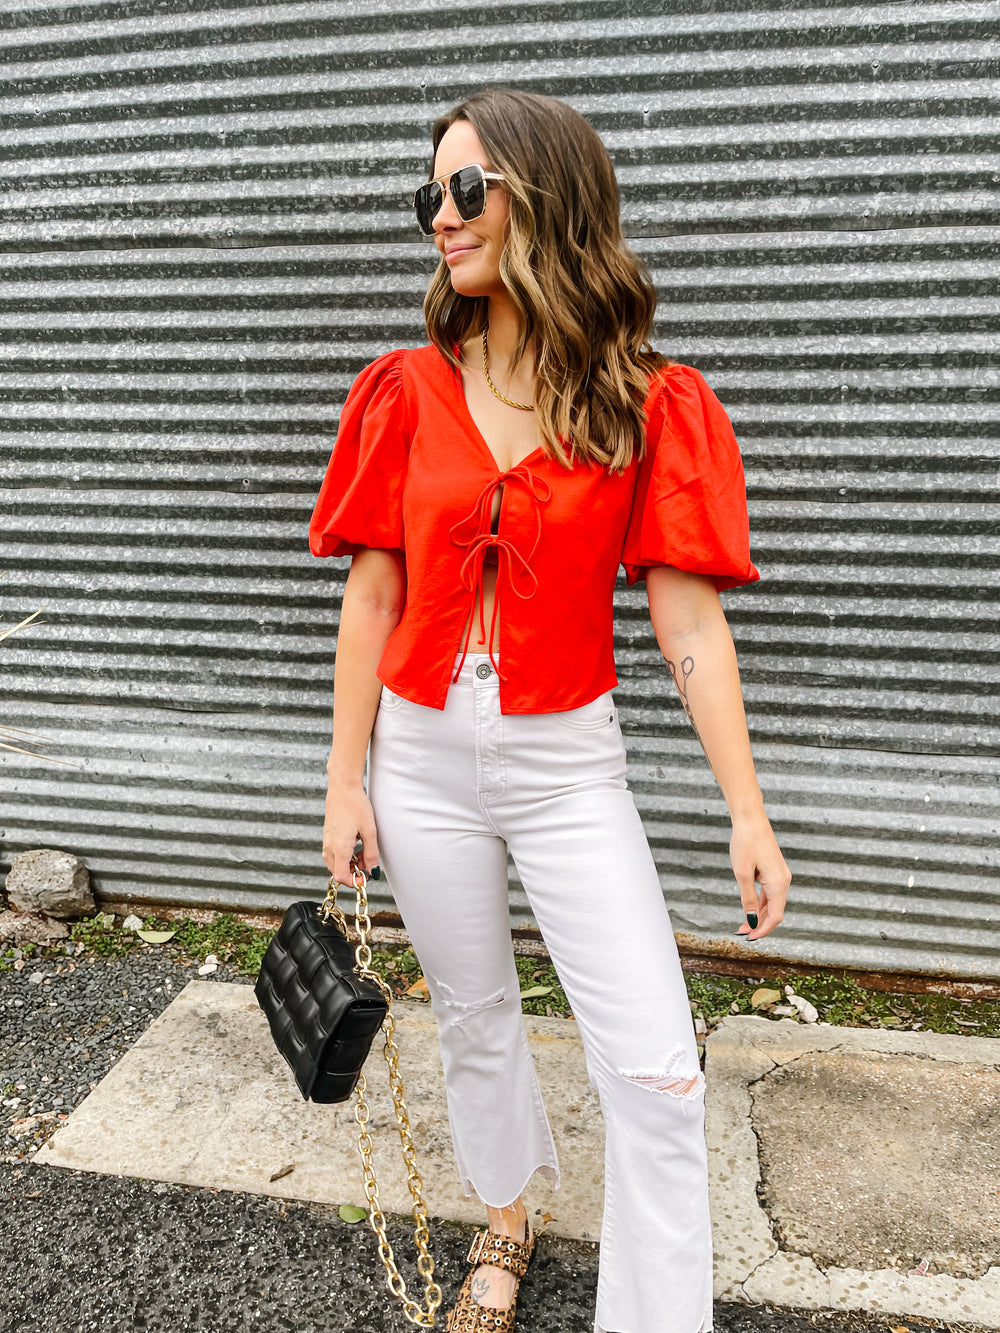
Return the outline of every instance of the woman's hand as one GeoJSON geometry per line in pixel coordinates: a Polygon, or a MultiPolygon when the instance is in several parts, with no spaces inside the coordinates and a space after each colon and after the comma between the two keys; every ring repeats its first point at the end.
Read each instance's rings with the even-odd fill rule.
{"type": "Polygon", "coordinates": [[[757,927],[744,920],[737,933],[749,940],[756,940],[770,933],[782,921],[791,875],[766,815],[762,810],[759,815],[747,818],[734,818],[730,846],[731,863],[739,889],[744,913],[756,913],[757,927]]]}
{"type": "Polygon", "coordinates": [[[328,784],[323,839],[323,861],[338,883],[352,885],[350,862],[359,838],[363,845],[363,851],[358,858],[359,865],[368,875],[380,862],[373,809],[363,786],[343,784],[330,777],[328,784]]]}

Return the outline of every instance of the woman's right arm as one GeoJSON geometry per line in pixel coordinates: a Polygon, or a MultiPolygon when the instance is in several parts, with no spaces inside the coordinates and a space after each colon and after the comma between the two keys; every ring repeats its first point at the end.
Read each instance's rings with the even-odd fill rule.
{"type": "Polygon", "coordinates": [[[350,884],[350,860],[359,837],[363,844],[362,868],[367,872],[380,863],[373,812],[363,785],[365,758],[378,707],[381,688],[376,669],[386,643],[402,615],[406,590],[405,565],[402,552],[363,548],[354,555],[343,595],[334,672],[333,741],[327,765],[328,784],[323,841],[323,860],[340,883],[350,884]]]}

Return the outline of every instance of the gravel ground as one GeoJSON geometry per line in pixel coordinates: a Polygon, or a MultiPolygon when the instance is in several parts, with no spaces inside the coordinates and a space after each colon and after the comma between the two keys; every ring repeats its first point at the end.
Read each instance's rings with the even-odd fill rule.
{"type": "MultiPolygon", "coordinates": [[[[20,971],[0,972],[0,1214],[4,1220],[0,1238],[0,1332],[5,1333],[185,1333],[189,1330],[330,1333],[396,1333],[408,1327],[387,1291],[368,1224],[346,1225],[332,1207],[35,1165],[30,1158],[197,971],[166,952],[140,951],[119,959],[83,956],[28,961],[20,971]]],[[[591,1333],[598,1250],[590,1244],[543,1236],[519,1299],[518,1333],[591,1333]]],[[[861,1315],[841,1316],[728,1305],[716,1307],[718,1333],[808,1333],[884,1333],[904,1327],[916,1333],[939,1327],[924,1321],[861,1315]]],[[[432,1226],[437,1273],[448,1300],[463,1279],[470,1229],[436,1220],[432,1226]]],[[[413,1285],[410,1232],[403,1220],[391,1224],[390,1240],[413,1285]]],[[[222,965],[207,980],[251,982],[222,965]]]]}

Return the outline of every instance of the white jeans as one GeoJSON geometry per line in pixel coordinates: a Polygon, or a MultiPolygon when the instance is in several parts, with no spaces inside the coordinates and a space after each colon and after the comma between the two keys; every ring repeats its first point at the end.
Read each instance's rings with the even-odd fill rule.
{"type": "Polygon", "coordinates": [[[712,1257],[704,1128],[704,1084],[676,945],[654,862],[627,783],[625,749],[611,692],[575,710],[555,714],[501,715],[496,673],[485,655],[469,655],[442,711],[412,703],[384,687],[372,736],[368,777],[383,867],[428,985],[439,1034],[453,1144],[463,1188],[495,1208],[513,1203],[535,1170],[560,1183],[556,1152],[523,1026],[508,914],[508,848],[578,1025],[591,1082],[599,1095],[606,1130],[605,1191],[594,1333],[704,1333],[712,1327],[712,1257]]]}

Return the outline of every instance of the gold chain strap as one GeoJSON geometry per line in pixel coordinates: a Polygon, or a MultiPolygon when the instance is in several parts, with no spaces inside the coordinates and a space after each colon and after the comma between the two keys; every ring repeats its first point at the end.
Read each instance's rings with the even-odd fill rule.
{"type": "MultiPolygon", "coordinates": [[[[407,1296],[405,1282],[398,1270],[385,1227],[385,1218],[380,1207],[378,1186],[372,1156],[372,1140],[367,1128],[371,1113],[365,1099],[366,1081],[362,1072],[355,1088],[355,1119],[359,1127],[359,1149],[363,1165],[366,1197],[369,1202],[369,1220],[378,1241],[378,1252],[386,1270],[389,1288],[401,1301],[406,1319],[421,1327],[435,1327],[435,1313],[443,1299],[441,1288],[434,1280],[434,1262],[429,1250],[430,1239],[422,1180],[417,1169],[415,1147],[412,1138],[402,1076],[399,1069],[399,1050],[394,1038],[395,1022],[391,1007],[391,994],[386,984],[371,968],[372,952],[368,941],[372,927],[368,911],[365,875],[354,856],[351,861],[352,878],[357,898],[356,924],[360,940],[355,952],[357,967],[360,974],[375,982],[385,997],[389,1009],[381,1026],[385,1037],[384,1051],[409,1188],[413,1201],[412,1214],[415,1221],[414,1238],[418,1252],[417,1268],[424,1280],[426,1309],[407,1296]]],[[[331,875],[325,900],[320,910],[325,921],[332,917],[348,937],[346,918],[336,901],[337,880],[331,875]]]]}

